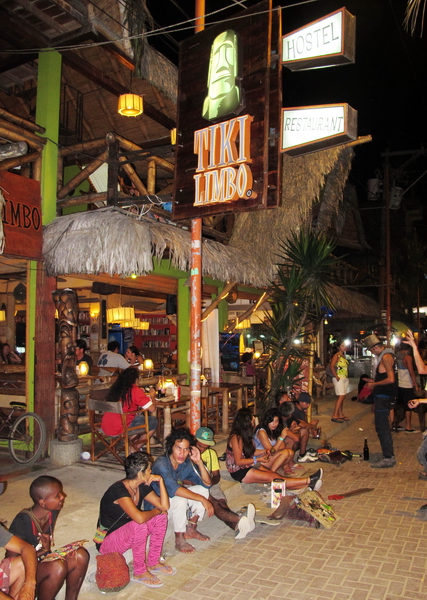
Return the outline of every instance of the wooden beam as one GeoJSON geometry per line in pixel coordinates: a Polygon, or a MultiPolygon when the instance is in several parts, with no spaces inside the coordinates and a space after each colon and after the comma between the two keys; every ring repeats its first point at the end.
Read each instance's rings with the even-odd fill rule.
{"type": "Polygon", "coordinates": [[[107,192],[101,192],[99,193],[92,193],[78,196],[66,197],[63,199],[57,199],[57,208],[61,208],[80,205],[93,203],[107,200],[107,192]]]}
{"type": "Polygon", "coordinates": [[[105,150],[104,152],[87,165],[88,166],[84,169],[68,182],[66,186],[62,187],[59,191],[57,195],[58,198],[61,199],[65,198],[69,192],[77,187],[81,183],[85,180],[98,168],[108,159],[108,150],[105,150]]]}
{"type": "Polygon", "coordinates": [[[212,303],[204,311],[201,316],[201,321],[204,321],[214,309],[218,306],[220,302],[226,298],[228,294],[233,288],[236,284],[236,282],[229,282],[218,295],[216,299],[212,301],[212,303]]]}
{"type": "Polygon", "coordinates": [[[40,152],[36,152],[22,156],[8,159],[0,161],[0,171],[5,171],[16,167],[25,164],[30,163],[36,160],[40,157],[40,152]]]}
{"type": "Polygon", "coordinates": [[[100,138],[84,142],[79,143],[59,149],[59,154],[64,157],[74,153],[85,152],[94,149],[100,148],[105,146],[105,136],[104,138],[100,138]]]}
{"type": "Polygon", "coordinates": [[[16,142],[23,141],[27,142],[30,147],[34,150],[38,151],[42,150],[47,140],[41,137],[37,137],[30,132],[22,129],[10,123],[0,119],[0,135],[6,139],[12,141],[16,142]]]}
{"type": "MultiPolygon", "coordinates": [[[[117,97],[125,93],[129,93],[129,89],[113,79],[71,51],[62,51],[63,61],[69,66],[92,81],[96,83],[117,97]]],[[[144,114],[161,125],[170,130],[176,127],[176,122],[144,100],[144,114]]]]}
{"type": "Polygon", "coordinates": [[[51,17],[45,12],[37,8],[37,6],[28,0],[15,0],[16,3],[21,6],[27,11],[34,16],[39,20],[46,24],[49,28],[54,30],[60,33],[65,33],[69,30],[64,27],[55,19],[51,17]]]}
{"type": "MultiPolygon", "coordinates": [[[[144,195],[149,193],[147,189],[132,166],[131,164],[123,164],[122,167],[140,194],[144,195]]],[[[119,159],[120,162],[124,162],[128,158],[120,156],[119,159]]]]}
{"type": "Polygon", "coordinates": [[[17,125],[20,127],[31,130],[31,131],[36,132],[43,134],[46,132],[45,128],[34,123],[28,120],[13,114],[2,108],[0,108],[0,117],[17,125]]]}

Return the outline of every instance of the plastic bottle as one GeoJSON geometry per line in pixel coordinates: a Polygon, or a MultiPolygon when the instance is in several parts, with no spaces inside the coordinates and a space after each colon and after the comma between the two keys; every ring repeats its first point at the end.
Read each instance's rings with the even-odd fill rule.
{"type": "Polygon", "coordinates": [[[369,451],[368,442],[366,438],[365,440],[363,450],[363,458],[365,461],[369,461],[369,451]]]}

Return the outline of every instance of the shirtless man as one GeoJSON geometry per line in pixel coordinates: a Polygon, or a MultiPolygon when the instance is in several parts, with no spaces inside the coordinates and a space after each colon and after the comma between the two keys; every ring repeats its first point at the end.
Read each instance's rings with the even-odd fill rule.
{"type": "Polygon", "coordinates": [[[383,454],[383,458],[376,462],[371,464],[371,468],[389,468],[395,466],[396,462],[394,452],[393,443],[389,421],[390,410],[394,409],[398,389],[397,378],[395,371],[395,358],[391,349],[385,347],[376,335],[372,334],[363,340],[365,345],[370,352],[379,358],[374,379],[365,379],[367,387],[373,389],[374,403],[375,426],[383,454]]]}

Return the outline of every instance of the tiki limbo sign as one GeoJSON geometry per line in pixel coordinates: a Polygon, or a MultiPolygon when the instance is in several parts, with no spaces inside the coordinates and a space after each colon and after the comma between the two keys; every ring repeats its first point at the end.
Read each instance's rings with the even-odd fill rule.
{"type": "MultiPolygon", "coordinates": [[[[355,30],[356,18],[343,8],[282,37],[282,63],[292,71],[297,71],[322,68],[353,63],[355,56],[355,30]]],[[[357,139],[357,111],[345,103],[313,106],[286,108],[282,109],[281,135],[281,151],[296,156],[310,153],[357,139]]]]}

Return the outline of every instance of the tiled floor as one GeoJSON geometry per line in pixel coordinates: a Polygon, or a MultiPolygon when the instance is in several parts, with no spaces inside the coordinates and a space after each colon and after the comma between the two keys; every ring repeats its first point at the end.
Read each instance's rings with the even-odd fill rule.
{"type": "MultiPolygon", "coordinates": [[[[427,543],[426,515],[417,509],[427,502],[427,482],[418,480],[417,448],[421,441],[421,433],[407,434],[402,432],[393,434],[397,464],[393,469],[373,470],[368,463],[356,458],[337,467],[325,463],[324,483],[321,493],[325,500],[330,495],[364,487],[373,487],[374,491],[362,495],[330,502],[342,519],[330,530],[310,528],[299,522],[283,521],[276,527],[259,524],[245,540],[235,542],[233,532],[215,518],[205,520],[200,526],[201,531],[211,536],[211,542],[194,542],[197,550],[193,555],[175,554],[171,537],[165,547],[168,559],[178,570],[176,577],[163,577],[164,587],[150,590],[135,582],[117,594],[107,595],[117,599],[184,600],[198,600],[202,598],[248,600],[424,600],[427,594],[426,571],[427,543]]],[[[99,498],[111,482],[118,478],[116,472],[101,468],[97,470],[83,464],[52,472],[62,479],[69,495],[58,523],[57,544],[92,535],[97,516],[99,498]]],[[[353,418],[348,425],[334,425],[332,432],[338,432],[331,440],[335,447],[361,453],[364,439],[368,438],[372,457],[380,451],[369,408],[346,401],[347,414],[353,418]]],[[[31,477],[27,475],[11,483],[7,493],[0,501],[2,515],[9,519],[21,508],[29,504],[26,492],[31,477]]],[[[241,496],[231,503],[237,510],[252,499],[259,510],[258,517],[267,516],[271,511],[262,498],[267,488],[251,486],[252,496],[241,496]]],[[[330,425],[333,396],[319,405],[324,428],[330,425]]],[[[104,597],[92,583],[79,595],[80,600],[94,600],[104,597]]],[[[308,466],[310,472],[318,468],[318,462],[308,466]]]]}

